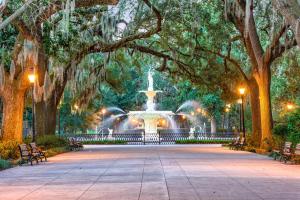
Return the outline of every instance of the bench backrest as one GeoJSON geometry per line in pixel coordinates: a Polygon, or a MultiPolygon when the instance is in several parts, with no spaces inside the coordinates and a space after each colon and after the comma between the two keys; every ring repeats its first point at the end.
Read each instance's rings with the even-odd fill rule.
{"type": "Polygon", "coordinates": [[[39,152],[37,147],[36,144],[37,143],[31,143],[29,144],[32,151],[32,153],[38,153],[39,152]]]}
{"type": "Polygon", "coordinates": [[[238,144],[240,140],[240,136],[239,136],[237,137],[236,137],[233,143],[234,144],[238,144]]]}
{"type": "Polygon", "coordinates": [[[245,138],[243,136],[240,141],[240,144],[243,145],[244,145],[245,141],[245,138]]]}
{"type": "Polygon", "coordinates": [[[300,143],[298,143],[295,148],[295,152],[293,152],[297,155],[300,155],[300,143]]]}
{"type": "Polygon", "coordinates": [[[76,143],[75,138],[71,137],[70,139],[69,137],[69,143],[72,145],[76,143]]]}
{"type": "Polygon", "coordinates": [[[31,154],[30,153],[28,149],[26,144],[20,144],[19,147],[19,149],[21,157],[27,157],[31,154]]]}
{"type": "Polygon", "coordinates": [[[283,150],[284,153],[290,153],[291,152],[291,148],[292,144],[291,142],[285,142],[283,150]]]}

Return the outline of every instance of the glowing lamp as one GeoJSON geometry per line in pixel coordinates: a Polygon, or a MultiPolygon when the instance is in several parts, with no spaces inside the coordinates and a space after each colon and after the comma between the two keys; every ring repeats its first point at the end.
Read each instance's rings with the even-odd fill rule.
{"type": "Polygon", "coordinates": [[[79,107],[76,103],[74,106],[75,110],[78,110],[79,108],[79,107]]]}
{"type": "Polygon", "coordinates": [[[34,83],[36,78],[35,74],[29,74],[28,77],[30,83],[34,83]]]}
{"type": "Polygon", "coordinates": [[[105,114],[107,111],[104,107],[101,111],[102,114],[105,114]]]}
{"type": "Polygon", "coordinates": [[[295,107],[295,105],[291,103],[288,103],[287,106],[288,111],[289,110],[293,110],[295,107]]]}
{"type": "Polygon", "coordinates": [[[239,88],[239,93],[242,95],[246,94],[245,93],[246,89],[242,87],[243,88],[239,88]]]}

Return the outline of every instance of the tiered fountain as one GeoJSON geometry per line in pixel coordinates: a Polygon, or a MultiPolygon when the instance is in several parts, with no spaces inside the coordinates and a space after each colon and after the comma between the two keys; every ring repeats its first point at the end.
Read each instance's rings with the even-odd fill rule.
{"type": "Polygon", "coordinates": [[[129,120],[134,120],[138,121],[143,120],[143,127],[145,131],[145,141],[157,141],[159,137],[158,134],[158,123],[160,119],[163,119],[168,118],[175,114],[171,111],[159,111],[155,110],[155,106],[154,99],[157,93],[162,91],[160,91],[154,90],[153,85],[153,72],[149,69],[148,76],[148,89],[145,91],[139,91],[145,93],[147,97],[147,107],[145,111],[130,111],[128,114],[129,120]]]}

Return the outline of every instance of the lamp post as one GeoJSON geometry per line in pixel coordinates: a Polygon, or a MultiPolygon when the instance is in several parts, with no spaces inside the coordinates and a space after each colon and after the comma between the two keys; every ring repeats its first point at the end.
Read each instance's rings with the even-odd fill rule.
{"type": "Polygon", "coordinates": [[[243,137],[245,140],[246,136],[245,126],[244,111],[244,98],[246,90],[245,88],[241,87],[240,89],[239,87],[239,92],[241,96],[241,110],[242,126],[243,137]]]}
{"type": "Polygon", "coordinates": [[[58,119],[58,134],[60,137],[61,131],[60,132],[61,129],[61,123],[60,125],[61,115],[60,110],[62,105],[62,101],[60,101],[58,108],[58,117],[57,115],[58,119]]]}
{"type": "Polygon", "coordinates": [[[105,119],[104,118],[107,111],[105,108],[102,108],[101,112],[102,114],[102,121],[104,127],[104,121],[105,119]]]}
{"type": "Polygon", "coordinates": [[[226,122],[226,130],[228,133],[229,127],[229,114],[231,106],[230,104],[226,104],[225,112],[224,117],[224,127],[226,122]]]}
{"type": "Polygon", "coordinates": [[[33,73],[31,74],[29,74],[28,77],[29,81],[32,85],[32,142],[35,142],[36,137],[35,132],[35,113],[34,98],[34,85],[36,78],[35,74],[33,73]]]}
{"type": "Polygon", "coordinates": [[[288,103],[286,106],[287,110],[289,111],[293,111],[296,107],[293,103],[288,103]]]}

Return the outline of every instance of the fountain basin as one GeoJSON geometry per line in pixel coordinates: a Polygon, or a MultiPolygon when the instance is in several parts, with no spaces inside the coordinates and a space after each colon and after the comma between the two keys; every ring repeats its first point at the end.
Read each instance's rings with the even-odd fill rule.
{"type": "Polygon", "coordinates": [[[130,111],[128,114],[129,120],[136,119],[141,119],[144,121],[145,139],[147,141],[154,141],[158,140],[158,128],[157,123],[158,125],[158,120],[162,118],[166,118],[166,116],[171,116],[175,114],[171,111],[158,111],[152,110],[154,111],[130,111]]]}

